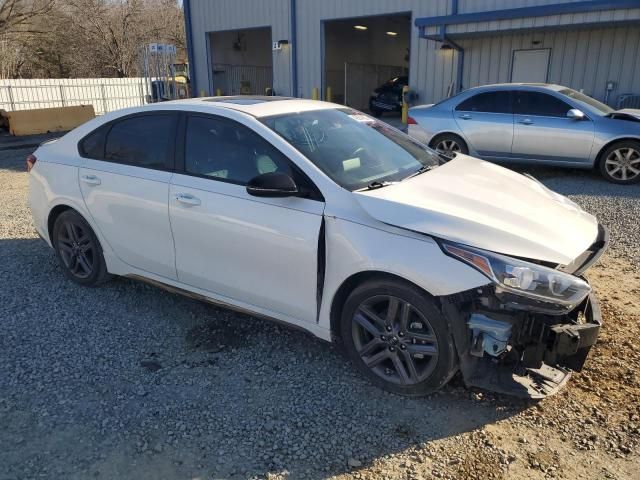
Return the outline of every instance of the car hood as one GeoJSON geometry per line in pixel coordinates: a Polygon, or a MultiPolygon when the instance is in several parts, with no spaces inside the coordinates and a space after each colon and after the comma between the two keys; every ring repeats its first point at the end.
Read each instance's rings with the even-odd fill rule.
{"type": "Polygon", "coordinates": [[[624,108],[626,109],[621,109],[610,113],[609,116],[610,118],[621,119],[630,119],[640,121],[640,109],[630,109],[624,108]]]}
{"type": "Polygon", "coordinates": [[[507,169],[466,155],[458,154],[455,159],[433,170],[382,188],[355,193],[356,199],[370,216],[387,224],[496,252],[514,256],[566,265],[587,249],[597,238],[598,224],[596,219],[567,198],[550,190],[537,181],[507,169]]]}

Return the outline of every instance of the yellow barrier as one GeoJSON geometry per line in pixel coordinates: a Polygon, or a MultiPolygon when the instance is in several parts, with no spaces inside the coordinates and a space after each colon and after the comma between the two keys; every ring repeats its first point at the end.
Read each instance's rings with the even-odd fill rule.
{"type": "Polygon", "coordinates": [[[63,107],[25,110],[7,112],[6,116],[8,120],[10,134],[18,136],[53,132],[68,131],[78,126],[95,117],[94,107],[91,105],[63,107]]]}
{"type": "Polygon", "coordinates": [[[332,91],[331,87],[327,87],[326,90],[326,96],[325,98],[327,102],[332,102],[332,91]]]}
{"type": "Polygon", "coordinates": [[[406,125],[408,121],[408,110],[409,106],[406,97],[409,91],[409,86],[405,85],[402,90],[402,122],[405,126],[406,125]]]}
{"type": "Polygon", "coordinates": [[[312,100],[319,100],[319,89],[318,87],[314,87],[312,90],[312,100]]]}
{"type": "Polygon", "coordinates": [[[222,96],[222,92],[220,88],[217,88],[216,91],[216,96],[222,96]]]}

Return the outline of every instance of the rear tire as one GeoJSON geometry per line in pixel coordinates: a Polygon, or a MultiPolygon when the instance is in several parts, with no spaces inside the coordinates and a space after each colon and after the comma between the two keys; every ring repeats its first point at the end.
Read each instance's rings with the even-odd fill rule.
{"type": "Polygon", "coordinates": [[[640,142],[632,140],[616,142],[604,150],[600,156],[599,169],[602,176],[609,182],[620,184],[632,184],[640,181],[640,142]]]}
{"type": "Polygon", "coordinates": [[[464,140],[458,135],[451,133],[439,134],[431,141],[430,146],[440,154],[449,159],[454,158],[456,153],[468,154],[468,147],[464,140]]]}
{"type": "Polygon", "coordinates": [[[458,369],[453,343],[446,320],[430,297],[414,285],[396,279],[380,279],[368,281],[355,288],[345,301],[341,318],[341,336],[347,356],[356,367],[371,383],[393,393],[409,396],[420,396],[429,394],[443,387],[458,369]]]}
{"type": "Polygon", "coordinates": [[[73,210],[66,210],[57,217],[53,226],[52,241],[56,254],[66,276],[73,281],[84,286],[97,286],[111,278],[110,274],[108,273],[101,246],[94,232],[84,218],[77,212],[73,210]]]}

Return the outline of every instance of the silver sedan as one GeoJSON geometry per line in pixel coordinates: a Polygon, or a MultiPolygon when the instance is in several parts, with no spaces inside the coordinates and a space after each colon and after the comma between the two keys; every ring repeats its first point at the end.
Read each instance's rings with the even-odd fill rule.
{"type": "Polygon", "coordinates": [[[563,86],[547,84],[500,84],[473,88],[433,105],[415,107],[409,110],[409,134],[448,157],[461,153],[500,163],[529,163],[581,168],[597,168],[606,179],[615,183],[628,184],[640,181],[640,110],[628,109],[616,110],[582,93],[563,86]]]}

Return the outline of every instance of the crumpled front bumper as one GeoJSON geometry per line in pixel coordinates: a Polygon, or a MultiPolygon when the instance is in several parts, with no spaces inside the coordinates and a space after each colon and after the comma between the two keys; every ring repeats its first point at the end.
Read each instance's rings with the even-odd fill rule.
{"type": "Polygon", "coordinates": [[[466,308],[459,303],[460,298],[442,302],[444,312],[449,321],[459,359],[459,366],[466,385],[525,398],[540,399],[556,393],[563,387],[573,372],[582,370],[583,366],[591,348],[596,342],[602,323],[601,313],[597,297],[592,293],[567,316],[557,317],[557,324],[554,317],[532,314],[514,314],[514,324],[518,326],[518,336],[527,335],[522,347],[501,358],[485,355],[481,357],[472,354],[470,334],[467,324],[470,312],[468,307],[473,304],[471,297],[467,297],[466,308]]]}
{"type": "Polygon", "coordinates": [[[579,324],[560,324],[550,327],[554,335],[553,343],[546,353],[544,361],[546,363],[559,365],[578,372],[582,370],[587,356],[591,348],[596,342],[602,324],[601,313],[598,300],[592,292],[585,301],[584,308],[585,323],[579,324]]]}

